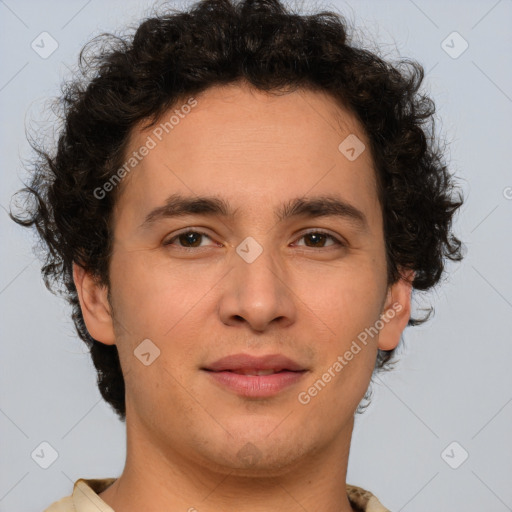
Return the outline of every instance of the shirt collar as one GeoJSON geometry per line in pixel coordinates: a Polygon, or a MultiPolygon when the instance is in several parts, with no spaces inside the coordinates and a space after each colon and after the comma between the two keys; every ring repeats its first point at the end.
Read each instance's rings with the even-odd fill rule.
{"type": "MultiPolygon", "coordinates": [[[[116,512],[97,495],[102,492],[114,482],[117,478],[93,479],[85,479],[81,478],[75,482],[72,497],[74,506],[77,512],[116,512]]],[[[347,484],[346,486],[348,498],[351,505],[365,512],[389,512],[372,493],[360,487],[347,484]]]]}

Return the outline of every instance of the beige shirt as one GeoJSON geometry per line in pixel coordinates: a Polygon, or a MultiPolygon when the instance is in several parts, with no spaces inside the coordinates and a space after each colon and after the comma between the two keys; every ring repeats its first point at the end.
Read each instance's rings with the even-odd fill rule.
{"type": "MultiPolygon", "coordinates": [[[[48,508],[43,512],[114,512],[114,510],[97,495],[102,492],[116,480],[115,478],[107,478],[105,479],[79,479],[75,482],[72,495],[65,497],[54,503],[48,508]]],[[[366,512],[391,512],[385,508],[373,494],[359,487],[346,484],[348,498],[351,505],[354,509],[366,512]]]]}

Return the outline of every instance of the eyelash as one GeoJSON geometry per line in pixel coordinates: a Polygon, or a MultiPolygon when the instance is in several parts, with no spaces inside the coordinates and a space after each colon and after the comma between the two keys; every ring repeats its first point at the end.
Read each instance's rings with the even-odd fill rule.
{"type": "MultiPolygon", "coordinates": [[[[304,233],[300,236],[299,240],[309,235],[316,234],[324,235],[334,241],[336,246],[337,245],[340,247],[346,247],[347,244],[343,242],[337,238],[333,235],[320,229],[319,230],[315,230],[304,233]]],[[[173,241],[179,238],[180,236],[192,233],[200,235],[212,239],[208,234],[204,232],[199,230],[189,229],[189,230],[181,232],[166,241],[162,242],[164,246],[170,246],[174,245],[173,241]]],[[[193,251],[197,249],[201,249],[203,247],[186,247],[176,246],[181,250],[189,251],[193,251]]],[[[327,247],[320,247],[317,249],[329,249],[335,246],[329,246],[327,247]]],[[[308,249],[315,249],[315,247],[305,247],[308,249]]]]}

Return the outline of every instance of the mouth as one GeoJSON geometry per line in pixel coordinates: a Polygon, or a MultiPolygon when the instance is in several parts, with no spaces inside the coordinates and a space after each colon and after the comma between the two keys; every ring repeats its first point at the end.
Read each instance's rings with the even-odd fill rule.
{"type": "Polygon", "coordinates": [[[223,358],[201,369],[206,372],[212,380],[214,384],[224,389],[246,398],[266,398],[274,396],[299,382],[308,371],[298,363],[282,355],[276,354],[259,357],[252,356],[247,354],[238,354],[223,358]]]}
{"type": "Polygon", "coordinates": [[[266,376],[284,372],[292,372],[297,373],[307,371],[305,370],[296,371],[285,369],[249,369],[227,370],[223,370],[217,371],[205,369],[205,371],[211,371],[217,373],[224,372],[228,372],[233,373],[238,375],[253,376],[266,376]]]}
{"type": "Polygon", "coordinates": [[[205,372],[216,386],[224,390],[245,398],[261,399],[273,397],[292,387],[302,380],[307,371],[296,371],[282,370],[278,371],[268,370],[246,370],[243,372],[225,370],[223,371],[207,371],[205,372]]]}
{"type": "Polygon", "coordinates": [[[220,371],[229,371],[237,373],[246,374],[257,372],[271,372],[275,373],[283,371],[302,371],[308,369],[297,362],[281,354],[270,354],[262,356],[255,356],[243,353],[239,353],[224,357],[202,368],[204,370],[217,372],[220,371]]]}

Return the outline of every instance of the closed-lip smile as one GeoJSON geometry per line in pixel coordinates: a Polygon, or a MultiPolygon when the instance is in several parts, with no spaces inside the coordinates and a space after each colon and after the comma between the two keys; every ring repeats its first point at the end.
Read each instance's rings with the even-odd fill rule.
{"type": "Polygon", "coordinates": [[[302,379],[308,369],[291,359],[281,354],[272,354],[261,356],[253,356],[249,354],[240,353],[224,357],[200,369],[206,371],[217,384],[241,396],[256,398],[265,398],[273,396],[302,379]]]}

